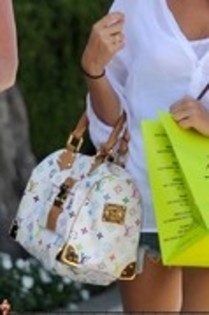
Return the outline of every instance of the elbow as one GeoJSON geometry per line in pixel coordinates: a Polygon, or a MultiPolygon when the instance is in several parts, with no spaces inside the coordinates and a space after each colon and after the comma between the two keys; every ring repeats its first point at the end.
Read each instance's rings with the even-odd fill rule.
{"type": "Polygon", "coordinates": [[[17,56],[13,56],[15,57],[9,59],[7,62],[5,60],[4,75],[2,75],[1,85],[0,88],[1,92],[2,92],[14,86],[16,82],[18,67],[18,58],[17,56]]]}
{"type": "Polygon", "coordinates": [[[10,63],[7,77],[7,81],[5,81],[5,87],[6,89],[10,88],[15,85],[17,76],[18,66],[18,57],[15,57],[10,63]]]}

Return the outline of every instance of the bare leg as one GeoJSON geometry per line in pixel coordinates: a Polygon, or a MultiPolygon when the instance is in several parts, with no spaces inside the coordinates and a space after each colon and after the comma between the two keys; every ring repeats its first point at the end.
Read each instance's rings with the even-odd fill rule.
{"type": "Polygon", "coordinates": [[[163,267],[160,262],[154,262],[146,257],[145,262],[144,269],[143,273],[139,275],[132,281],[121,281],[119,284],[123,303],[124,311],[129,312],[167,312],[171,311],[175,312],[179,312],[181,308],[182,302],[182,272],[181,268],[173,268],[163,267]]]}
{"type": "Polygon", "coordinates": [[[209,312],[209,268],[184,268],[183,271],[183,304],[182,311],[191,312],[191,311],[202,312],[202,311],[209,312]]]}

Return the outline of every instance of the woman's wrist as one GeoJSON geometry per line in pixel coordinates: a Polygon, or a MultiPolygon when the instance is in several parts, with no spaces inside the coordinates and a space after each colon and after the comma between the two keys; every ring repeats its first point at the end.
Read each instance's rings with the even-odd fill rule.
{"type": "Polygon", "coordinates": [[[105,76],[106,72],[104,67],[94,62],[92,62],[92,58],[88,58],[85,56],[83,56],[81,60],[81,70],[87,78],[92,79],[99,79],[105,76]]]}
{"type": "Polygon", "coordinates": [[[92,72],[94,71],[89,71],[85,70],[85,69],[81,64],[81,69],[85,76],[90,79],[96,80],[104,77],[106,73],[105,69],[101,70],[96,72],[97,71],[92,72]]]}

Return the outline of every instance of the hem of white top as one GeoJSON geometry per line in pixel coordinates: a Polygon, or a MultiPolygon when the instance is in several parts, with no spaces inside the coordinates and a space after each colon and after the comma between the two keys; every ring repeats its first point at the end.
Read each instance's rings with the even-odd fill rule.
{"type": "Polygon", "coordinates": [[[142,228],[141,233],[158,233],[158,230],[156,229],[145,229],[147,228],[143,229],[142,228]]]}

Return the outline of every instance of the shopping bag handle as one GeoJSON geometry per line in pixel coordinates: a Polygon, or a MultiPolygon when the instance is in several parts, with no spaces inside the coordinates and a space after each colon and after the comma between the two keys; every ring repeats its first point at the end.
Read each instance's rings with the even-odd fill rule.
{"type": "Polygon", "coordinates": [[[197,100],[201,100],[205,94],[206,94],[209,89],[209,83],[207,84],[206,85],[199,95],[198,94],[197,100]]]}

